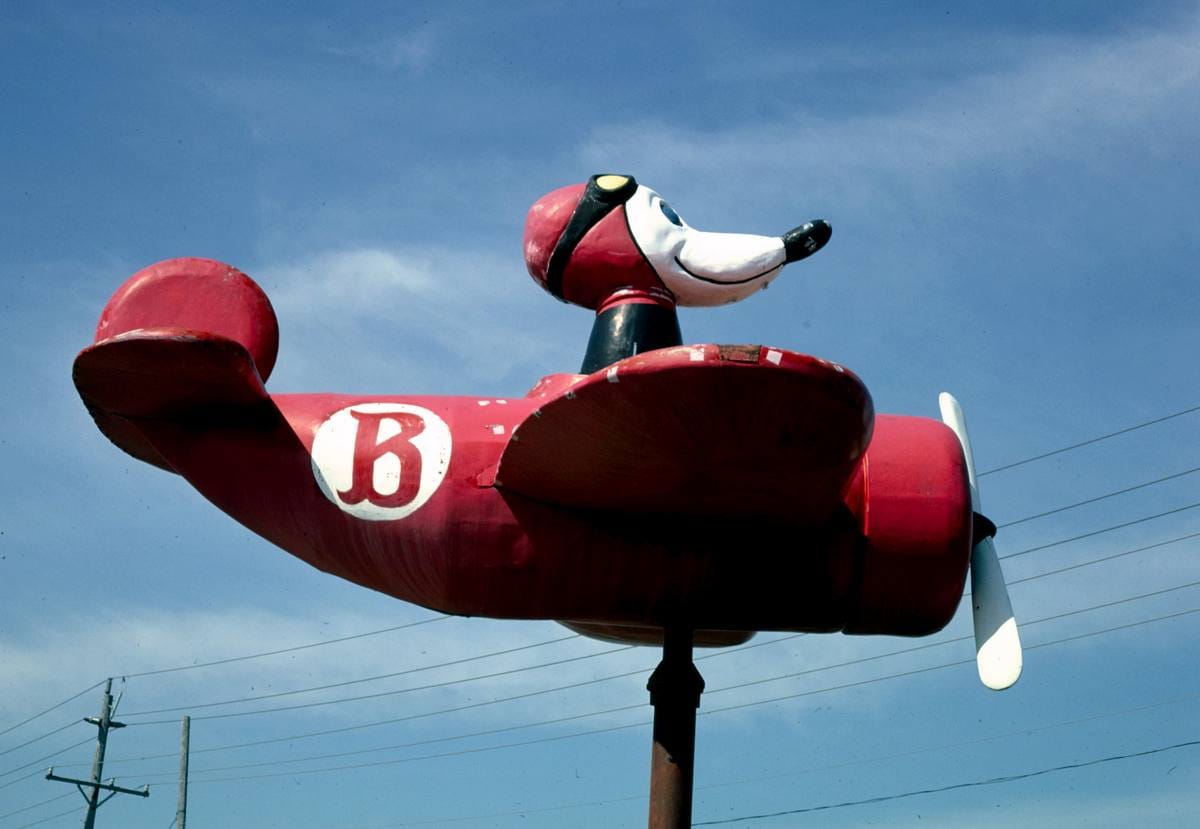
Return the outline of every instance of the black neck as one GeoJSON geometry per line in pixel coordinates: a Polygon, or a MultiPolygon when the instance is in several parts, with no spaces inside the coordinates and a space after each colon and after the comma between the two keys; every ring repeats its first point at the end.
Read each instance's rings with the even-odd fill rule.
{"type": "Polygon", "coordinates": [[[596,315],[581,370],[585,374],[593,373],[627,357],[643,352],[683,344],[675,307],[655,303],[629,302],[611,306],[596,315]]]}

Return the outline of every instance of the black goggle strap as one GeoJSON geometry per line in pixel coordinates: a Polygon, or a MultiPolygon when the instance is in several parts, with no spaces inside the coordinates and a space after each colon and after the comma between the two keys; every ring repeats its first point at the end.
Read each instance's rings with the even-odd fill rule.
{"type": "Polygon", "coordinates": [[[586,233],[613,210],[626,202],[633,194],[638,185],[632,176],[609,174],[592,175],[566,227],[560,236],[551,255],[546,274],[546,289],[557,297],[563,300],[562,285],[564,272],[575,249],[586,233]]]}

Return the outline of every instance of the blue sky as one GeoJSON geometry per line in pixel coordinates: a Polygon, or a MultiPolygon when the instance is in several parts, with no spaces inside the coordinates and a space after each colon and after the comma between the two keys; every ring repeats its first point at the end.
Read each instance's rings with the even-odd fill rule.
{"type": "MultiPolygon", "coordinates": [[[[10,4],[0,11],[0,274],[3,371],[0,509],[0,730],[104,678],[276,649],[423,620],[429,613],[323,575],[243,531],[176,478],[128,459],[95,430],[70,384],[70,365],[111,292],[132,272],[163,257],[202,255],[236,264],[264,285],[279,314],[283,341],[270,390],[519,395],[543,374],[577,367],[590,325],[588,312],[555,303],[528,279],[519,248],[525,210],[541,193],[600,171],[633,172],[700,229],[778,233],[820,215],[836,228],[829,247],[738,306],[681,313],[686,342],[763,342],[838,360],[864,377],[880,411],[937,416],[936,392],[951,389],[964,403],[983,470],[1200,404],[1196,200],[1200,187],[1200,8],[1190,3],[1016,3],[996,4],[456,4],[10,4]]],[[[126,721],[170,720],[114,733],[111,760],[175,752],[180,712],[135,713],[316,686],[534,645],[530,649],[402,677],[275,700],[272,706],[402,689],[586,656],[573,662],[404,694],[255,716],[200,721],[201,715],[270,705],[194,708],[193,750],[293,736],[280,743],[195,754],[190,813],[194,824],[381,829],[401,825],[610,827],[644,822],[649,735],[644,675],[657,657],[573,638],[553,624],[454,619],[268,658],[124,681],[126,721]],[[509,697],[632,671],[635,675],[436,716],[311,738],[294,736],[509,697]],[[635,708],[512,732],[280,765],[272,763],[452,737],[622,707],[635,708]],[[343,771],[285,773],[535,741],[527,745],[343,771]]],[[[703,821],[817,806],[1022,773],[1200,739],[1196,614],[1029,650],[1025,677],[1007,694],[985,692],[969,664],[813,694],[808,692],[970,658],[966,641],[749,687],[720,688],[927,644],[882,638],[759,636],[762,647],[705,660],[695,819],[703,821]]],[[[1193,826],[1200,815],[1195,747],[991,786],[814,813],[806,826],[1193,826]]],[[[1194,538],[1013,585],[1017,616],[1030,621],[1177,587],[1169,592],[1025,628],[1029,646],[1200,608],[1200,558],[1194,538]]],[[[984,507],[998,524],[1198,467],[1197,413],[982,479],[984,507]]],[[[1194,504],[1200,473],[1001,530],[1002,555],[1194,504]]],[[[1020,556],[1005,569],[1012,581],[1200,532],[1200,508],[1020,556]]],[[[0,816],[68,792],[30,772],[50,763],[84,776],[88,745],[2,777],[95,732],[80,724],[0,757],[0,816]]],[[[110,765],[122,785],[154,784],[149,800],[119,797],[103,807],[99,826],[165,827],[174,815],[173,758],[110,765]]],[[[96,710],[98,690],[0,737],[0,753],[96,710]]],[[[0,829],[42,820],[75,806],[68,797],[0,820],[0,829]]],[[[933,643],[970,632],[963,613],[933,643]]],[[[79,810],[37,825],[74,826],[79,810]]],[[[798,817],[731,825],[792,826],[798,817]]]]}

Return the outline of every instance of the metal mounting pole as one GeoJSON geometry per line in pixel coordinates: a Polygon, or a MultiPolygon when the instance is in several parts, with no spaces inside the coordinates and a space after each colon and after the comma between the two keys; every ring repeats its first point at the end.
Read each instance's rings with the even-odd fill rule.
{"type": "Polygon", "coordinates": [[[649,818],[649,829],[687,829],[691,823],[695,745],[696,713],[705,682],[692,661],[693,631],[686,627],[668,627],[664,631],[663,658],[651,676],[647,686],[654,709],[649,818]]]}

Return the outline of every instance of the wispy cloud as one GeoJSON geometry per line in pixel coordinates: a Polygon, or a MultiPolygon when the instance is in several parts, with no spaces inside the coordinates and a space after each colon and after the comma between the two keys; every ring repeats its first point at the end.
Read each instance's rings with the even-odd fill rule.
{"type": "MultiPolygon", "coordinates": [[[[890,174],[861,197],[879,198],[898,181],[917,193],[926,177],[972,164],[1019,164],[1047,158],[1068,158],[1083,162],[1111,161],[1111,152],[1124,152],[1130,130],[1145,139],[1142,150],[1153,155],[1160,146],[1194,142],[1199,126],[1194,108],[1182,111],[1177,103],[1200,79],[1200,57],[1194,25],[1172,33],[1136,32],[1118,38],[1084,40],[1042,39],[1026,44],[1020,60],[1007,61],[1005,67],[941,85],[871,114],[832,118],[809,112],[792,117],[715,129],[691,130],[660,121],[635,123],[598,130],[579,154],[592,167],[611,165],[632,169],[658,168],[686,187],[691,180],[711,185],[714,176],[698,174],[718,170],[723,181],[745,176],[790,188],[801,182],[807,191],[839,191],[851,182],[890,174]]],[[[782,57],[777,55],[769,65],[778,73],[782,57]]],[[[801,57],[800,76],[808,58],[801,57]]]]}
{"type": "MultiPolygon", "coordinates": [[[[1082,791],[1050,795],[1039,792],[1033,798],[1013,786],[983,788],[978,807],[963,807],[936,801],[937,795],[912,800],[906,809],[889,814],[887,823],[895,829],[915,829],[933,824],[981,827],[992,829],[1020,829],[1033,826],[1086,826],[1098,829],[1123,829],[1130,826],[1172,827],[1189,825],[1193,818],[1194,794],[1197,776],[1193,770],[1182,766],[1186,761],[1185,755],[1179,754],[1180,768],[1158,782],[1149,790],[1133,791],[1125,787],[1117,793],[1101,793],[1081,785],[1082,791]]],[[[1144,762],[1136,759],[1115,762],[1111,767],[1115,776],[1126,764],[1144,762]]],[[[1035,763],[1031,757],[1028,770],[1051,766],[1050,762],[1035,763]]],[[[953,784],[957,779],[947,779],[943,785],[953,784]]],[[[1108,754],[1123,753],[1115,750],[1108,754]]]]}
{"type": "Polygon", "coordinates": [[[398,70],[418,74],[428,67],[436,55],[436,38],[427,26],[422,28],[377,39],[348,45],[329,45],[324,48],[330,54],[355,60],[383,70],[398,70]]]}
{"type": "MultiPolygon", "coordinates": [[[[543,355],[561,353],[565,348],[555,343],[560,324],[550,319],[558,309],[531,286],[511,258],[433,248],[372,248],[321,251],[298,261],[260,267],[254,273],[268,291],[280,318],[282,337],[279,384],[310,391],[313,383],[336,381],[340,391],[364,383],[381,392],[461,392],[474,383],[492,388],[503,382],[532,384],[543,355]],[[455,388],[448,388],[447,367],[453,365],[455,388]]],[[[522,393],[524,386],[507,389],[508,394],[522,393]]]]}
{"type": "MultiPolygon", "coordinates": [[[[657,649],[641,647],[621,650],[620,646],[572,636],[569,630],[550,622],[500,622],[456,618],[381,635],[288,654],[176,673],[128,679],[124,713],[280,692],[461,660],[464,664],[374,682],[248,704],[177,712],[201,715],[299,704],[464,679],[556,662],[562,663],[424,691],[237,721],[264,727],[316,718],[351,723],[516,696],[576,683],[578,687],[468,711],[463,718],[495,724],[511,724],[631,705],[635,709],[582,720],[581,727],[636,721],[649,713],[644,682],[660,656],[657,649]],[[551,643],[525,651],[480,659],[472,658],[536,643],[551,643]],[[627,673],[631,676],[591,683],[595,679],[627,673]]],[[[24,718],[34,706],[29,700],[59,701],[105,676],[129,674],[267,651],[379,629],[430,616],[429,612],[398,604],[395,615],[371,616],[319,607],[301,618],[250,607],[175,612],[134,608],[106,626],[108,639],[122,643],[119,657],[74,633],[83,619],[64,619],[56,628],[0,637],[6,668],[0,679],[0,727],[24,718]]],[[[913,657],[725,692],[719,689],[757,678],[817,668],[892,649],[891,643],[850,637],[801,637],[742,651],[701,651],[699,664],[709,685],[706,707],[720,707],[885,673],[913,657]]],[[[842,705],[869,711],[882,710],[897,688],[882,684],[873,693],[842,699],[842,705]]],[[[25,729],[35,734],[79,711],[93,710],[97,694],[86,694],[66,708],[25,729]]],[[[727,723],[739,718],[773,716],[770,709],[752,708],[721,717],[727,723]]],[[[954,657],[957,648],[952,647],[919,657],[931,665],[954,657]]],[[[822,704],[819,698],[790,703],[789,712],[822,704]]],[[[760,643],[768,643],[779,635],[767,635],[760,643]]]]}

